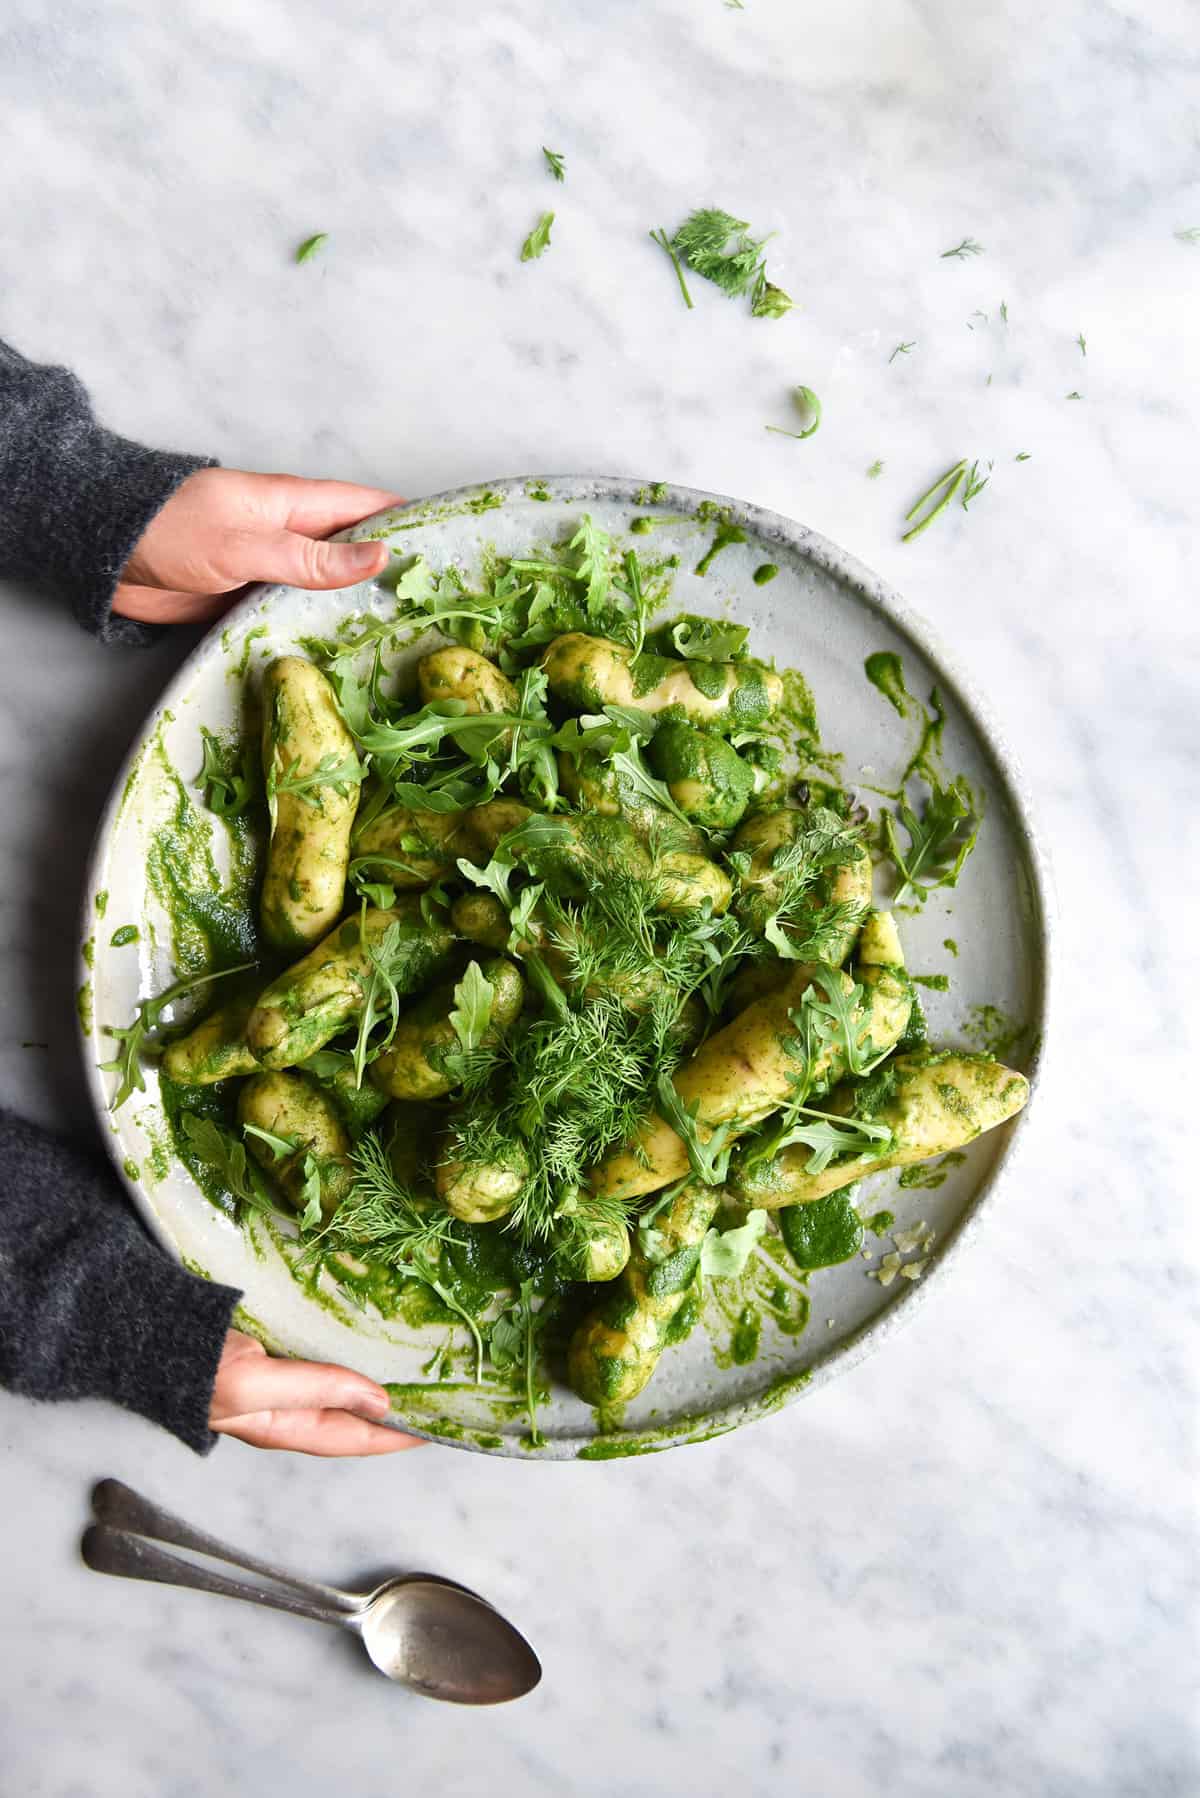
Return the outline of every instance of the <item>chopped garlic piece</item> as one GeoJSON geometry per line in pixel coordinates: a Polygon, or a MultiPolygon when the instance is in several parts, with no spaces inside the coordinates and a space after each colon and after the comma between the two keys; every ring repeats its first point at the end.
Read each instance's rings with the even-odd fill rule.
{"type": "Polygon", "coordinates": [[[868,1270],[868,1277],[877,1279],[882,1286],[889,1286],[901,1270],[901,1261],[899,1253],[889,1253],[883,1257],[879,1270],[868,1270]]]}
{"type": "Polygon", "coordinates": [[[928,1258],[920,1258],[902,1266],[899,1271],[903,1277],[911,1281],[915,1281],[920,1278],[928,1264],[928,1258]]]}
{"type": "Polygon", "coordinates": [[[927,1241],[932,1239],[928,1226],[923,1219],[918,1221],[912,1226],[900,1231],[893,1232],[892,1239],[896,1248],[902,1253],[907,1253],[924,1246],[927,1241]]]}

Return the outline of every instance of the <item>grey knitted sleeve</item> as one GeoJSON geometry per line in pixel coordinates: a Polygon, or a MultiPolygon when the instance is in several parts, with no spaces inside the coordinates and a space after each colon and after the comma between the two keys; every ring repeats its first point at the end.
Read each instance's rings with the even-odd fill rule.
{"type": "MultiPolygon", "coordinates": [[[[201,1454],[217,1441],[207,1424],[215,1373],[239,1292],[195,1277],[169,1258],[145,1233],[106,1164],[0,1109],[0,1385],[35,1399],[108,1398],[160,1423],[201,1454]]],[[[206,460],[152,451],[111,434],[96,423],[82,385],[65,369],[35,366],[0,341],[0,574],[55,589],[69,598],[81,623],[107,643],[149,643],[158,632],[112,616],[111,601],[118,576],[146,524],[184,478],[206,460]]]]}
{"type": "Polygon", "coordinates": [[[190,1275],[150,1240],[131,1211],[107,1166],[65,1142],[0,1110],[0,1385],[35,1399],[107,1398],[167,1428],[197,1452],[206,1452],[216,1440],[207,1423],[217,1362],[239,1292],[190,1275]]]}
{"type": "Polygon", "coordinates": [[[214,465],[212,459],[149,449],[106,430],[96,422],[84,387],[67,369],[33,364],[0,340],[0,577],[21,578],[67,596],[81,625],[107,642],[142,646],[154,640],[158,629],[113,616],[111,603],[118,579],[143,530],[180,483],[195,470],[214,465]]]}

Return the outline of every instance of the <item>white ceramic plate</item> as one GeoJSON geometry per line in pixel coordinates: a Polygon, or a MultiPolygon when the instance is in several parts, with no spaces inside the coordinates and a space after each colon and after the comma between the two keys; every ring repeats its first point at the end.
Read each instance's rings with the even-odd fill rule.
{"type": "MultiPolygon", "coordinates": [[[[192,783],[201,767],[201,724],[219,732],[237,723],[243,679],[308,635],[329,635],[351,611],[392,611],[392,596],[369,584],[324,595],[277,587],[256,589],[208,636],[177,674],[133,745],[100,825],[85,898],[80,1010],[90,1087],[118,1170],[154,1233],[185,1264],[243,1290],[245,1321],[276,1351],[352,1364],[397,1389],[395,1421],[446,1442],[499,1454],[599,1458],[695,1441],[766,1414],[854,1361],[947,1276],[985,1196],[992,1194],[1024,1119],[980,1139],[937,1189],[900,1189],[895,1174],[879,1175],[859,1192],[860,1211],[893,1210],[897,1229],[923,1219],[938,1235],[924,1278],[883,1284],[868,1276],[892,1243],[867,1236],[874,1260],[860,1259],[810,1275],[810,1323],[800,1336],[780,1335],[767,1323],[755,1358],[741,1365],[731,1355],[733,1306],[707,1304],[698,1328],[666,1354],[647,1389],[613,1429],[562,1387],[539,1418],[546,1446],[530,1450],[522,1411],[468,1386],[423,1386],[421,1370],[444,1331],[418,1330],[303,1293],[270,1240],[251,1241],[204,1198],[169,1148],[153,1068],[146,1071],[147,1091],[111,1114],[114,1077],[97,1069],[113,1052],[102,1026],[129,1022],[138,998],[159,992],[174,978],[168,924],[144,877],[150,838],[178,799],[165,767],[192,783]],[[132,923],[140,940],[113,947],[111,936],[132,923]]],[[[864,677],[864,659],[879,649],[900,654],[909,690],[924,699],[935,684],[946,702],[945,763],[986,796],[986,823],[957,890],[936,892],[920,914],[900,919],[910,970],[949,975],[950,990],[924,992],[932,1042],[977,1047],[989,1036],[976,1008],[990,1005],[1025,1032],[1004,1058],[1030,1072],[1046,1025],[1048,888],[1020,782],[1002,737],[921,625],[877,579],[830,543],[780,515],[697,491],[620,479],[562,477],[501,482],[442,495],[366,521],[347,536],[386,537],[400,553],[421,552],[436,569],[452,563],[470,571],[488,544],[512,553],[571,533],[582,511],[644,555],[680,557],[670,608],[731,615],[752,627],[752,652],[803,671],[812,688],[827,747],[844,752],[846,784],[893,785],[913,747],[914,730],[864,677]],[[691,572],[714,535],[700,508],[716,503],[746,532],[746,542],[723,549],[703,578],[691,572]],[[765,561],[778,566],[778,578],[760,587],[751,576],[765,561]],[[664,519],[651,534],[629,535],[632,519],[664,519]]],[[[219,866],[228,863],[224,826],[214,820],[213,843],[219,866]]]]}

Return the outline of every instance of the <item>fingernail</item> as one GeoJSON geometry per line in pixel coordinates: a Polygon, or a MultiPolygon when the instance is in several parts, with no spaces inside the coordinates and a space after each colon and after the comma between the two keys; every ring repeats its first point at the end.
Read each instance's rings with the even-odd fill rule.
{"type": "Polygon", "coordinates": [[[376,564],[382,546],[377,542],[368,541],[347,545],[347,559],[351,567],[365,572],[376,564]]]}
{"type": "Polygon", "coordinates": [[[372,1387],[364,1390],[360,1400],[360,1408],[374,1415],[383,1416],[389,1414],[391,1407],[391,1402],[387,1393],[379,1388],[372,1387]]]}

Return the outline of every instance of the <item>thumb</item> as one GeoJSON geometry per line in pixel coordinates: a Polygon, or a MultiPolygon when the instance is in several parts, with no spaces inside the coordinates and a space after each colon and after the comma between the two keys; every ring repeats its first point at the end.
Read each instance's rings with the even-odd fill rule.
{"type": "Polygon", "coordinates": [[[354,584],[381,572],[387,563],[389,552],[384,542],[333,543],[285,530],[256,539],[253,578],[317,590],[333,589],[354,584]]]}

